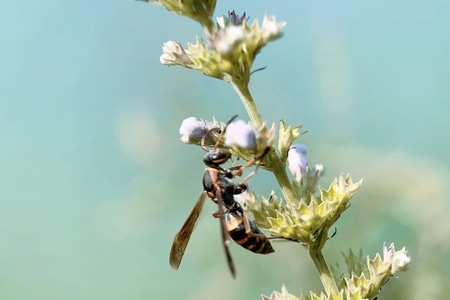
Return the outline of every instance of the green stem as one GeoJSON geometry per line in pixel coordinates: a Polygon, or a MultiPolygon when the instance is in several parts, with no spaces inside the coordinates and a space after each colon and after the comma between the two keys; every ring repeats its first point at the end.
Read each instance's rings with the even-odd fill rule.
{"type": "MultiPolygon", "coordinates": [[[[287,175],[285,165],[281,160],[274,148],[272,148],[268,155],[268,164],[270,165],[288,205],[292,205],[298,197],[287,175]]],[[[338,294],[338,289],[333,277],[327,265],[320,248],[312,247],[309,244],[309,253],[319,272],[322,283],[328,295],[332,293],[336,295],[338,294]]],[[[253,125],[258,128],[263,125],[263,120],[250,93],[247,85],[231,80],[230,82],[240,98],[248,114],[253,125]]]]}
{"type": "Polygon", "coordinates": [[[336,295],[339,293],[337,286],[333,277],[327,265],[322,253],[320,249],[316,249],[311,247],[308,248],[309,252],[309,253],[317,268],[318,269],[321,280],[322,283],[326,291],[327,295],[329,295],[332,293],[336,295]]]}
{"type": "MultiPolygon", "coordinates": [[[[281,160],[279,156],[273,147],[267,156],[268,163],[271,167],[285,199],[289,205],[295,203],[295,199],[298,198],[295,192],[287,175],[285,165],[281,160]]],[[[243,85],[238,82],[231,80],[230,82],[241,100],[250,118],[252,124],[257,128],[261,127],[263,123],[263,120],[258,110],[249,90],[247,84],[243,85]]]]}
{"type": "Polygon", "coordinates": [[[231,84],[241,100],[248,114],[253,125],[257,128],[261,127],[263,123],[263,120],[261,116],[251,95],[247,85],[241,85],[240,82],[236,82],[232,80],[231,79],[231,84]]]}

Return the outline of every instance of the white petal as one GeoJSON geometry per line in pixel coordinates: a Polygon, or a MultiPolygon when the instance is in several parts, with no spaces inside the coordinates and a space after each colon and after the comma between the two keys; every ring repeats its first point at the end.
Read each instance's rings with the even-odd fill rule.
{"type": "Polygon", "coordinates": [[[182,142],[187,143],[193,143],[193,141],[198,140],[196,141],[201,140],[205,132],[205,126],[204,122],[198,120],[194,117],[191,117],[184,119],[180,127],[179,132],[180,133],[182,142]]]}
{"type": "Polygon", "coordinates": [[[308,150],[306,146],[305,145],[297,144],[293,144],[288,151],[288,155],[287,162],[288,160],[289,169],[294,176],[296,181],[300,182],[302,177],[305,172],[308,165],[307,156],[308,150]]]}
{"type": "Polygon", "coordinates": [[[228,26],[221,30],[215,38],[213,42],[214,49],[218,52],[222,54],[226,54],[233,50],[234,46],[245,38],[245,34],[243,26],[228,26]]]}
{"type": "Polygon", "coordinates": [[[225,140],[225,144],[228,146],[236,146],[247,149],[254,149],[256,146],[256,134],[254,129],[252,126],[241,120],[231,123],[227,128],[225,140]]]}
{"type": "Polygon", "coordinates": [[[163,53],[160,57],[160,61],[162,64],[169,65],[174,65],[178,64],[183,65],[187,64],[191,62],[191,60],[189,56],[181,45],[180,43],[173,41],[169,41],[163,44],[163,53]]]}
{"type": "Polygon", "coordinates": [[[276,22],[275,16],[269,16],[265,15],[261,26],[262,34],[264,40],[269,40],[273,39],[277,37],[281,34],[281,29],[285,27],[286,26],[286,22],[276,22]]]}

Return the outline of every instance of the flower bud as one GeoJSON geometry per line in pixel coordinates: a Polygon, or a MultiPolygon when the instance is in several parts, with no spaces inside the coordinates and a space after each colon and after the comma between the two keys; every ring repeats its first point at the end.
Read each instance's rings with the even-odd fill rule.
{"type": "Polygon", "coordinates": [[[160,57],[160,61],[162,64],[169,65],[180,65],[185,66],[191,64],[192,64],[192,60],[190,58],[188,54],[181,45],[180,43],[173,41],[169,41],[163,44],[163,53],[160,57]]]}
{"type": "Polygon", "coordinates": [[[300,182],[302,178],[305,173],[308,166],[307,156],[308,150],[305,145],[297,144],[293,144],[288,151],[288,155],[287,159],[289,167],[289,169],[294,176],[296,181],[300,182]]]}
{"type": "Polygon", "coordinates": [[[197,143],[201,140],[205,133],[206,132],[205,123],[196,119],[195,117],[190,117],[185,119],[184,119],[180,127],[179,132],[181,136],[181,140],[183,143],[190,144],[197,143]]]}
{"type": "Polygon", "coordinates": [[[391,271],[392,275],[398,272],[407,270],[410,262],[411,261],[411,257],[406,254],[407,252],[404,246],[400,251],[395,251],[395,248],[393,243],[392,242],[388,248],[385,243],[383,246],[383,262],[386,263],[390,263],[392,267],[391,271]]]}
{"type": "Polygon", "coordinates": [[[254,150],[256,146],[256,133],[253,127],[242,120],[238,120],[228,125],[225,140],[225,145],[230,146],[235,146],[246,149],[254,150]]]}
{"type": "Polygon", "coordinates": [[[261,33],[263,40],[268,41],[275,39],[281,36],[282,32],[280,31],[286,26],[286,22],[276,22],[276,20],[275,16],[271,16],[265,15],[262,24],[261,29],[261,33]]]}

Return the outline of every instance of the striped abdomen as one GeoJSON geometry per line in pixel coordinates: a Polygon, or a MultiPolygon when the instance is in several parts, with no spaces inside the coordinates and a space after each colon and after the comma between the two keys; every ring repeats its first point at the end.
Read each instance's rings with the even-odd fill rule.
{"type": "Polygon", "coordinates": [[[275,251],[267,238],[259,229],[254,223],[249,220],[248,221],[250,229],[250,233],[246,233],[245,226],[243,221],[243,217],[237,212],[233,210],[228,210],[225,215],[225,220],[227,229],[230,237],[238,244],[244,248],[251,251],[255,253],[264,254],[269,254],[275,251]]]}

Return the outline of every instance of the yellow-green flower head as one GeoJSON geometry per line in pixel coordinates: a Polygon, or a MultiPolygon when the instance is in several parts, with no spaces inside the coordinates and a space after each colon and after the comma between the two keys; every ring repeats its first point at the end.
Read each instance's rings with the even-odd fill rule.
{"type": "Polygon", "coordinates": [[[282,36],[281,30],[286,26],[286,22],[277,22],[275,16],[271,16],[265,15],[261,27],[256,20],[252,25],[248,25],[245,13],[241,16],[237,15],[234,11],[229,14],[228,18],[223,17],[217,18],[217,29],[214,36],[210,38],[212,46],[215,50],[216,46],[216,43],[222,39],[234,41],[240,40],[239,36],[244,36],[246,42],[241,45],[243,50],[256,51],[269,42],[282,36]],[[238,37],[229,37],[234,33],[238,33],[238,37]],[[234,30],[231,33],[226,30],[231,28],[234,30]],[[239,30],[234,27],[240,28],[239,30]]]}
{"type": "Polygon", "coordinates": [[[228,13],[228,19],[225,16],[217,18],[217,28],[214,36],[211,40],[212,47],[221,54],[227,54],[242,41],[246,38],[243,24],[246,17],[245,11],[242,16],[237,15],[234,10],[228,13]]]}
{"type": "Polygon", "coordinates": [[[264,199],[256,205],[249,207],[250,212],[254,215],[256,225],[271,232],[274,236],[278,236],[310,245],[315,244],[318,248],[322,247],[325,242],[328,238],[327,232],[340,216],[349,206],[349,202],[355,192],[359,189],[361,182],[353,183],[350,176],[343,177],[342,175],[334,181],[327,190],[320,188],[318,196],[309,193],[303,197],[292,202],[284,203],[273,195],[267,200],[264,199]]]}
{"type": "Polygon", "coordinates": [[[248,83],[252,66],[255,58],[260,49],[269,42],[282,36],[281,31],[287,23],[283,22],[276,22],[275,17],[271,16],[265,16],[261,26],[256,21],[251,25],[247,24],[244,14],[240,17],[233,11],[228,18],[222,17],[217,19],[217,27],[213,34],[209,37],[210,44],[213,51],[219,54],[221,58],[219,61],[220,67],[225,74],[224,79],[229,80],[240,81],[244,83],[248,83]]]}
{"type": "Polygon", "coordinates": [[[184,49],[178,42],[169,41],[163,45],[163,53],[160,58],[161,64],[172,65],[180,65],[184,67],[201,71],[206,75],[224,80],[230,82],[238,82],[244,85],[249,83],[251,70],[255,57],[261,48],[271,41],[282,36],[281,30],[287,24],[284,22],[276,22],[275,17],[265,16],[261,26],[255,21],[252,25],[248,25],[244,13],[241,17],[232,11],[228,18],[222,17],[217,19],[217,27],[207,31],[208,44],[198,37],[195,45],[188,42],[188,48],[184,49]]]}
{"type": "Polygon", "coordinates": [[[201,71],[208,76],[223,79],[223,71],[221,70],[219,65],[220,57],[218,53],[214,52],[204,43],[202,39],[197,38],[196,44],[188,43],[188,48],[186,49],[182,47],[180,43],[173,41],[166,42],[163,46],[163,53],[160,57],[160,63],[167,65],[179,65],[188,68],[201,71]]]}
{"type": "MultiPolygon", "coordinates": [[[[379,253],[376,254],[374,260],[367,256],[365,260],[362,255],[362,251],[356,256],[351,250],[348,255],[344,255],[347,267],[351,272],[350,276],[342,276],[336,277],[341,279],[341,286],[345,291],[347,298],[353,299],[350,295],[360,295],[360,299],[374,299],[380,291],[383,286],[388,282],[389,278],[398,272],[402,271],[406,271],[411,260],[404,248],[396,252],[393,242],[388,248],[384,242],[383,247],[383,259],[379,253]]],[[[336,269],[335,271],[335,277],[337,274],[336,269]]]]}

